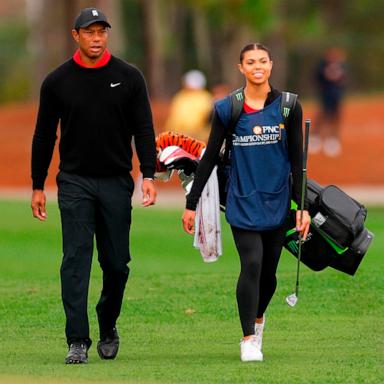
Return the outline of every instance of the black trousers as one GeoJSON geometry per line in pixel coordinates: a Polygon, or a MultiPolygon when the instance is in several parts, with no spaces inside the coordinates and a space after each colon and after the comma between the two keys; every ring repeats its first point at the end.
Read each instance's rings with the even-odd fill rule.
{"type": "Polygon", "coordinates": [[[129,275],[128,263],[130,259],[129,246],[129,234],[131,222],[131,201],[134,185],[131,175],[99,178],[82,176],[68,173],[62,171],[57,175],[58,193],[58,199],[61,216],[63,248],[63,256],[61,270],[62,299],[66,316],[66,335],[68,344],[78,340],[84,340],[90,345],[88,314],[87,310],[88,292],[93,250],[93,243],[95,237],[98,254],[98,260],[103,272],[103,284],[100,298],[96,308],[101,336],[108,332],[116,325],[116,321],[120,313],[125,286],[129,275]]]}
{"type": "Polygon", "coordinates": [[[254,334],[254,326],[256,317],[262,317],[269,303],[272,298],[277,286],[276,272],[282,249],[284,242],[287,223],[281,227],[274,230],[258,232],[231,227],[235,242],[240,258],[241,268],[236,290],[236,295],[241,325],[244,337],[254,334]]]}

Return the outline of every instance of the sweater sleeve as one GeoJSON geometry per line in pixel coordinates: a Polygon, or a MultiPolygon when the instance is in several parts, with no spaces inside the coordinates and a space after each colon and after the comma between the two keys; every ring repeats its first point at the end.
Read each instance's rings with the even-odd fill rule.
{"type": "Polygon", "coordinates": [[[52,87],[47,79],[46,79],[41,86],[39,107],[36,125],[32,143],[32,150],[31,169],[33,185],[32,184],[33,189],[44,189],[45,181],[48,173],[48,169],[51,161],[55,143],[57,137],[56,133],[59,120],[59,114],[55,97],[52,91],[52,87]]]}
{"type": "Polygon", "coordinates": [[[134,105],[133,109],[134,113],[134,137],[137,154],[140,164],[140,170],[142,173],[144,178],[153,178],[156,166],[156,150],[155,137],[152,119],[152,114],[148,94],[147,87],[144,78],[139,70],[134,89],[135,89],[133,97],[134,99],[134,105]]]}
{"type": "MultiPolygon", "coordinates": [[[[293,183],[292,190],[292,199],[300,206],[302,190],[303,164],[303,139],[302,116],[302,107],[298,100],[289,119],[287,130],[288,149],[288,153],[291,166],[292,178],[293,183]]],[[[305,209],[309,208],[305,204],[305,209]]]]}
{"type": "Polygon", "coordinates": [[[208,179],[211,174],[213,169],[217,162],[218,157],[226,135],[226,129],[215,111],[212,121],[212,126],[206,150],[197,168],[192,188],[187,197],[186,208],[191,210],[195,210],[203,190],[208,179]]]}

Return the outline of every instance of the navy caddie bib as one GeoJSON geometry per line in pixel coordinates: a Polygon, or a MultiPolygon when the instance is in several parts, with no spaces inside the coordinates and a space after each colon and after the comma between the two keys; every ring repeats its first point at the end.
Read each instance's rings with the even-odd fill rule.
{"type": "MultiPolygon", "coordinates": [[[[257,112],[241,114],[232,136],[231,161],[231,167],[227,190],[226,211],[226,218],[229,224],[236,227],[251,230],[268,230],[280,227],[287,217],[290,200],[290,175],[291,169],[288,155],[287,140],[287,135],[282,114],[280,108],[281,96],[263,109],[257,112]]],[[[224,125],[228,126],[231,113],[230,98],[225,98],[215,104],[215,109],[224,125]]]]}

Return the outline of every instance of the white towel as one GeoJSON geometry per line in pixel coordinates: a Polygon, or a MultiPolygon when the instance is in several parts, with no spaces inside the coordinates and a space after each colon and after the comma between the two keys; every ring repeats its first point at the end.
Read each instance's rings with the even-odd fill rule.
{"type": "Polygon", "coordinates": [[[196,209],[195,226],[194,247],[200,250],[201,256],[205,262],[215,262],[222,253],[221,227],[219,201],[219,193],[217,173],[217,167],[215,166],[206,184],[199,201],[196,209]]]}

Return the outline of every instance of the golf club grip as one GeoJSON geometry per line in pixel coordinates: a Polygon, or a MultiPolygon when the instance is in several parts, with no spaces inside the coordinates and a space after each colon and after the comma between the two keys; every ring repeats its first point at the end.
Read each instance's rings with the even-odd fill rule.
{"type": "Polygon", "coordinates": [[[310,119],[306,119],[305,122],[305,127],[303,140],[304,144],[303,153],[303,170],[307,168],[307,157],[308,153],[309,137],[309,133],[311,124],[311,120],[310,119]]]}
{"type": "Polygon", "coordinates": [[[300,212],[301,217],[300,218],[302,222],[302,217],[303,213],[305,197],[307,184],[307,156],[308,150],[309,136],[309,132],[311,123],[311,119],[306,119],[305,122],[305,127],[303,141],[304,141],[303,154],[302,176],[301,195],[300,207],[299,207],[301,214],[300,212]]]}

